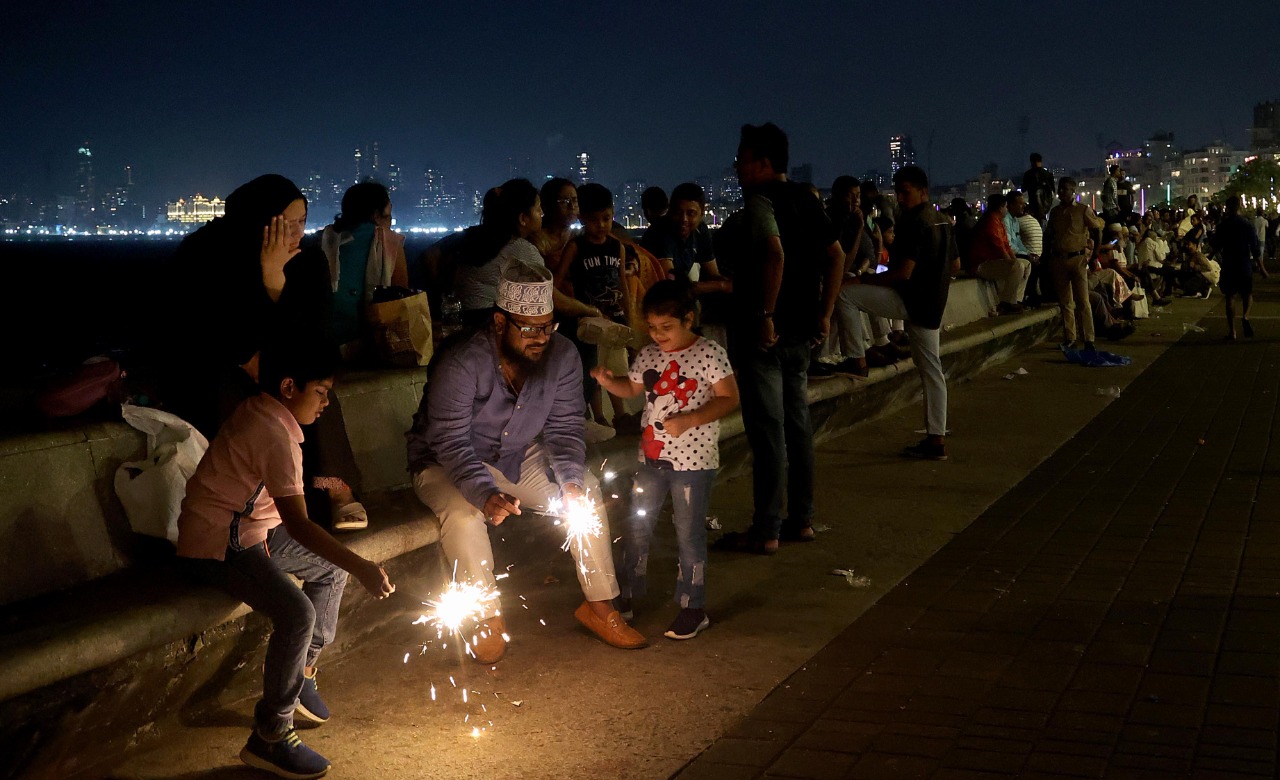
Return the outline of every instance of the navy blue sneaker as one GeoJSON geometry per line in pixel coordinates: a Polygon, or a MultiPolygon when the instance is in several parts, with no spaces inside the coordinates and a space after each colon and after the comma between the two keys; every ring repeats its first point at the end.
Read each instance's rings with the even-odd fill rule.
{"type": "Polygon", "coordinates": [[[304,672],[303,684],[295,714],[312,723],[321,724],[327,722],[331,715],[330,710],[318,693],[318,688],[315,676],[307,677],[304,672]]]}
{"type": "Polygon", "coordinates": [[[678,614],[676,618],[664,634],[668,638],[678,640],[685,640],[694,638],[699,633],[710,626],[710,621],[703,609],[683,608],[678,614]]]}
{"type": "Polygon", "coordinates": [[[306,780],[323,777],[330,769],[330,762],[322,756],[302,743],[296,731],[291,728],[278,740],[270,741],[260,736],[255,728],[240,754],[240,759],[247,765],[293,780],[306,780]]]}

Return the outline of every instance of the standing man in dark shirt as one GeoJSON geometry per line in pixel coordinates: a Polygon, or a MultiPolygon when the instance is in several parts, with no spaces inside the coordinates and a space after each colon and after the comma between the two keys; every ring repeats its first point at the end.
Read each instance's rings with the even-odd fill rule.
{"type": "MultiPolygon", "coordinates": [[[[886,272],[845,280],[852,288],[848,294],[858,307],[872,315],[905,320],[914,362],[919,372],[924,393],[926,438],[902,451],[905,456],[936,460],[947,460],[944,438],[947,428],[947,387],[939,354],[941,321],[948,297],[952,265],[958,254],[952,224],[946,216],[935,209],[929,198],[927,174],[917,166],[905,166],[894,174],[894,190],[902,213],[895,226],[895,240],[890,249],[890,264],[886,272]]],[[[853,357],[866,376],[865,354],[853,357]]],[[[860,350],[866,339],[859,331],[854,340],[860,350]]],[[[862,320],[855,317],[861,331],[862,320]]]]}
{"type": "Polygon", "coordinates": [[[827,337],[843,271],[844,257],[833,226],[808,186],[787,181],[788,139],[782,130],[771,123],[760,126],[743,126],[735,166],[746,198],[745,217],[720,230],[740,231],[743,235],[725,242],[742,256],[729,259],[735,270],[729,328],[730,359],[738,377],[744,427],[753,455],[754,512],[749,531],[724,535],[717,547],[766,554],[776,553],[780,539],[812,541],[814,454],[807,391],[810,349],[827,337]],[[785,495],[787,521],[782,518],[785,495]]]}
{"type": "Polygon", "coordinates": [[[1261,263],[1262,253],[1256,230],[1241,214],[1242,200],[1239,195],[1233,195],[1226,202],[1226,215],[1209,241],[1221,253],[1221,271],[1219,286],[1224,295],[1228,332],[1226,338],[1231,341],[1236,339],[1234,319],[1234,299],[1237,295],[1242,301],[1241,324],[1245,337],[1253,337],[1253,330],[1248,318],[1252,301],[1253,283],[1253,267],[1255,260],[1261,263]]]}
{"type": "Polygon", "coordinates": [[[1027,209],[1043,226],[1049,211],[1053,204],[1055,185],[1053,175],[1043,165],[1042,156],[1038,153],[1031,153],[1030,158],[1031,167],[1026,171],[1023,178],[1022,189],[1027,198],[1027,209]]]}

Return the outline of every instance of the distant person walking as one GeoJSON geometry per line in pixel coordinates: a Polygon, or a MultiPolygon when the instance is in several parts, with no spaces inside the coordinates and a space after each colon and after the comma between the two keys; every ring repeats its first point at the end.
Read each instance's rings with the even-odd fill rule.
{"type": "Polygon", "coordinates": [[[1225,310],[1227,321],[1227,340],[1236,340],[1234,298],[1239,297],[1241,301],[1241,326],[1245,337],[1253,337],[1253,329],[1248,317],[1252,302],[1254,262],[1261,263],[1262,249],[1253,225],[1242,216],[1242,199],[1238,194],[1227,199],[1225,216],[1210,240],[1221,256],[1221,271],[1219,286],[1225,298],[1225,310]]]}

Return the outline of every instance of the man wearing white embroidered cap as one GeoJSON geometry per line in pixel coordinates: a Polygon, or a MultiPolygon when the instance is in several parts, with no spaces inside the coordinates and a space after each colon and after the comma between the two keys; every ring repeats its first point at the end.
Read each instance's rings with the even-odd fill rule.
{"type": "MultiPolygon", "coordinates": [[[[547,269],[514,262],[503,269],[491,328],[477,333],[436,358],[413,428],[407,433],[410,469],[417,495],[437,516],[441,525],[441,544],[458,581],[494,587],[493,555],[486,524],[498,526],[512,516],[545,512],[554,502],[599,498],[599,485],[585,468],[584,409],[581,360],[571,341],[557,333],[553,317],[553,278],[547,269]]],[[[599,506],[600,533],[581,535],[571,546],[585,600],[574,616],[605,642],[629,650],[647,645],[645,638],[624,622],[611,603],[618,593],[607,518],[599,506]]],[[[496,600],[484,617],[470,649],[479,662],[494,663],[506,652],[505,628],[496,600]]]]}

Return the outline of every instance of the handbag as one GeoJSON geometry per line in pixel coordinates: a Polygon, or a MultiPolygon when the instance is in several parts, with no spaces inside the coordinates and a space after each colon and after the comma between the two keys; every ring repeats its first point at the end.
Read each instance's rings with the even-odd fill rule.
{"type": "Polygon", "coordinates": [[[371,336],[377,353],[384,362],[399,367],[415,367],[427,365],[433,355],[434,348],[431,312],[426,292],[406,288],[374,287],[370,303],[366,307],[366,318],[371,330],[371,336]]]}

